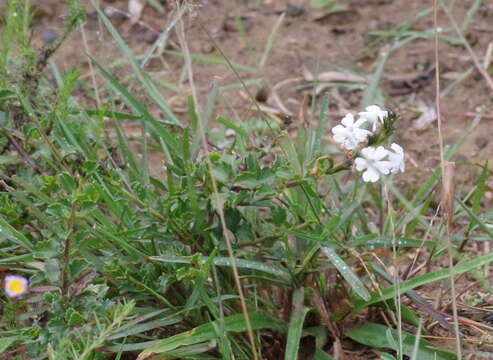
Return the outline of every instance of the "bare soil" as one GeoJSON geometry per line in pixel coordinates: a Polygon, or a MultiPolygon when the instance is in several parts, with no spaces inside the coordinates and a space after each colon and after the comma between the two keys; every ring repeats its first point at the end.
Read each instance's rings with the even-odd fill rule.
{"type": "MultiPolygon", "coordinates": [[[[411,17],[432,5],[429,1],[353,0],[341,2],[348,4],[348,10],[323,17],[320,11],[309,6],[309,1],[283,0],[232,1],[206,0],[196,2],[195,15],[186,18],[186,37],[191,53],[221,58],[221,54],[215,49],[210,35],[231,61],[253,67],[258,65],[268,37],[281,12],[285,11],[286,15],[263,71],[252,74],[242,73],[242,79],[261,79],[261,83],[253,92],[261,90],[270,95],[266,102],[282,112],[287,109],[295,122],[303,102],[303,81],[289,83],[289,79],[306,77],[306,71],[315,75],[329,71],[354,72],[367,77],[374,73],[379,53],[388,49],[386,42],[375,43],[376,36],[370,36],[372,31],[390,29],[403,23],[411,17]],[[271,92],[274,87],[285,108],[280,110],[271,92]]],[[[437,165],[439,149],[436,122],[419,116],[424,110],[433,111],[435,94],[433,38],[411,42],[390,54],[381,84],[385,94],[387,107],[401,114],[402,118],[398,125],[397,141],[404,145],[408,155],[407,180],[418,182],[437,165]]],[[[442,116],[445,144],[453,144],[462,136],[476,113],[485,115],[453,160],[460,161],[483,162],[492,158],[493,144],[490,140],[493,133],[493,96],[485,81],[477,70],[473,69],[471,75],[442,97],[442,116]]],[[[134,83],[122,62],[123,58],[108,34],[104,33],[90,2],[86,0],[88,14],[85,30],[88,45],[86,50],[80,33],[76,33],[64,44],[55,57],[56,63],[62,70],[74,67],[82,68],[89,83],[90,72],[86,55],[87,51],[104,65],[121,63],[114,67],[114,74],[127,84],[134,83]]],[[[172,1],[161,1],[166,12],[162,15],[150,5],[146,5],[139,22],[131,27],[128,18],[114,11],[110,18],[136,54],[145,54],[167,22],[167,15],[174,5],[172,1]]],[[[154,80],[181,84],[181,92],[175,93],[162,89],[169,102],[180,112],[190,91],[187,81],[183,81],[183,59],[166,55],[147,64],[147,69],[156,73],[154,80]]],[[[465,47],[441,42],[439,48],[442,90],[446,88],[474,64],[465,47]]],[[[481,63],[492,38],[493,4],[485,0],[465,34],[481,63]]],[[[37,12],[34,40],[40,44],[48,31],[60,32],[66,7],[61,0],[32,0],[37,12]]],[[[194,66],[196,85],[204,102],[213,80],[217,78],[222,86],[239,82],[229,68],[196,62],[194,66]]],[[[361,110],[361,91],[331,90],[331,126],[341,119],[338,113],[361,110]]],[[[229,91],[222,94],[222,105],[229,103],[242,115],[251,116],[248,99],[237,91],[229,91]]],[[[456,21],[461,24],[473,0],[458,1],[453,14],[456,21]]],[[[410,30],[420,31],[433,29],[432,13],[413,23],[410,30]]],[[[114,7],[123,13],[128,11],[128,0],[101,1],[102,8],[114,7]]],[[[456,36],[447,17],[441,11],[439,22],[449,36],[456,36]]],[[[168,49],[180,50],[176,34],[171,32],[168,49]]],[[[218,104],[218,113],[227,111],[218,104]]],[[[83,101],[92,102],[86,95],[83,101]]]]}

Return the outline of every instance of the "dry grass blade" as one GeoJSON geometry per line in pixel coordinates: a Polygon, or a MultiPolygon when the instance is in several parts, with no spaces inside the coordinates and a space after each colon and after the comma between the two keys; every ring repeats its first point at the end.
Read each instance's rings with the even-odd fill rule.
{"type": "MultiPolygon", "coordinates": [[[[449,261],[449,276],[451,288],[451,298],[452,302],[453,316],[456,344],[457,359],[462,360],[461,342],[459,330],[459,323],[457,311],[457,305],[455,295],[455,286],[454,275],[452,274],[453,264],[452,242],[451,237],[453,216],[454,180],[455,164],[449,162],[445,163],[442,130],[442,125],[440,109],[440,76],[439,53],[438,8],[438,0],[434,0],[433,4],[434,16],[433,15],[435,34],[434,38],[435,44],[434,54],[435,56],[435,69],[436,91],[435,96],[437,119],[439,140],[441,165],[442,169],[442,183],[443,187],[442,200],[442,206],[444,206],[446,216],[444,216],[446,223],[447,244],[449,261]]],[[[468,43],[463,39],[466,44],[468,43]]]]}
{"type": "Polygon", "coordinates": [[[333,82],[339,82],[362,83],[366,83],[367,79],[361,76],[356,75],[344,72],[332,71],[324,72],[319,74],[315,77],[312,73],[305,71],[303,73],[304,78],[306,81],[333,82]]]}
{"type": "Polygon", "coordinates": [[[491,63],[492,58],[493,54],[493,42],[490,42],[488,45],[485,57],[483,62],[483,66],[486,71],[487,71],[491,63]]]}
{"type": "Polygon", "coordinates": [[[446,162],[444,165],[444,172],[442,186],[442,190],[441,207],[442,215],[446,222],[447,227],[451,229],[453,222],[454,205],[455,183],[455,162],[446,162]]]}
{"type": "MultiPolygon", "coordinates": [[[[445,222],[449,262],[449,269],[453,268],[454,264],[452,248],[453,246],[451,239],[452,238],[453,224],[455,184],[455,163],[451,162],[445,162],[442,184],[442,192],[441,207],[443,218],[445,222]]],[[[459,328],[459,321],[457,308],[456,293],[454,276],[451,272],[450,277],[451,297],[454,325],[454,330],[456,338],[456,348],[458,359],[462,359],[461,350],[461,342],[459,328]]]]}
{"type": "Polygon", "coordinates": [[[491,91],[493,91],[493,81],[491,77],[488,73],[483,67],[480,62],[474,51],[465,37],[451,13],[448,7],[444,5],[442,1],[440,0],[440,4],[441,6],[458,35],[462,41],[473,61],[475,66],[480,74],[482,75],[491,91]]]}
{"type": "Polygon", "coordinates": [[[331,318],[324,301],[319,289],[315,288],[313,295],[312,302],[319,317],[322,325],[326,327],[327,331],[335,338],[333,346],[335,359],[344,360],[346,359],[342,346],[340,337],[341,337],[340,331],[336,325],[331,319],[331,318]]]}
{"type": "Polygon", "coordinates": [[[289,85],[296,83],[297,83],[303,79],[299,77],[294,77],[296,78],[289,78],[282,81],[274,85],[271,91],[271,94],[273,101],[282,112],[289,115],[293,115],[291,111],[285,106],[280,97],[278,93],[278,90],[283,87],[289,85]]]}
{"type": "Polygon", "coordinates": [[[275,23],[269,36],[267,40],[267,43],[263,54],[259,64],[259,70],[263,70],[267,61],[270,51],[271,50],[276,37],[280,27],[285,17],[285,13],[282,13],[281,15],[275,23]]]}

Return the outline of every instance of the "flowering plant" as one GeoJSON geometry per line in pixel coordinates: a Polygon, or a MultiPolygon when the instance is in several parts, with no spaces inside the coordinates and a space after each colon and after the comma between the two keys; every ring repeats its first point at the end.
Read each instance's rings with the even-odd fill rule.
{"type": "Polygon", "coordinates": [[[18,297],[22,295],[27,292],[28,288],[28,280],[25,278],[21,276],[15,275],[7,275],[5,278],[5,290],[7,295],[12,298],[18,297]]]}
{"type": "Polygon", "coordinates": [[[334,140],[342,144],[346,150],[352,150],[356,148],[358,144],[364,142],[368,137],[372,133],[369,131],[360,127],[367,121],[365,118],[360,118],[355,123],[353,114],[347,114],[341,121],[341,125],[337,125],[331,130],[334,135],[334,140]]]}
{"type": "Polygon", "coordinates": [[[394,124],[397,117],[394,113],[384,110],[376,105],[372,105],[365,108],[365,111],[358,113],[359,117],[355,122],[353,114],[346,114],[339,125],[332,128],[333,137],[334,141],[340,144],[348,153],[354,162],[356,170],[362,172],[363,181],[368,182],[375,182],[379,180],[381,175],[393,174],[405,171],[404,151],[402,147],[396,143],[392,143],[389,150],[380,144],[390,137],[394,131],[394,124]],[[370,124],[371,130],[363,128],[366,124],[370,124]]]}

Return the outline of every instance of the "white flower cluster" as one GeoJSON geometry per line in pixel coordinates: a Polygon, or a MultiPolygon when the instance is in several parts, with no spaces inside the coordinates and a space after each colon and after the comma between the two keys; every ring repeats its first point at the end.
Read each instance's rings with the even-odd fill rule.
{"type": "MultiPolygon", "coordinates": [[[[339,143],[347,150],[353,150],[366,141],[370,135],[377,130],[380,125],[388,115],[388,112],[376,105],[372,105],[365,108],[365,112],[358,112],[359,119],[355,121],[353,114],[347,114],[342,120],[340,125],[335,126],[332,130],[334,140],[339,143]],[[370,123],[371,131],[361,127],[366,123],[370,123]]],[[[361,151],[362,156],[355,159],[356,170],[363,172],[363,180],[366,182],[375,182],[379,180],[381,174],[404,172],[405,168],[404,157],[404,151],[400,145],[394,143],[390,146],[391,150],[387,150],[383,146],[373,147],[372,146],[364,147],[361,151]]]]}

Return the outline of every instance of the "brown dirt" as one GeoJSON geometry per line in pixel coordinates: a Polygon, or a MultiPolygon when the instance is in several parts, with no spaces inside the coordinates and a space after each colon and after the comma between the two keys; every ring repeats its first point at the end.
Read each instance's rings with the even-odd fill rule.
{"type": "MultiPolygon", "coordinates": [[[[430,6],[430,1],[352,0],[346,2],[350,11],[332,15],[319,20],[320,12],[310,7],[307,1],[295,0],[231,1],[205,0],[195,5],[195,15],[186,20],[186,36],[192,53],[219,57],[203,27],[207,29],[231,61],[251,66],[257,66],[272,27],[282,11],[288,11],[263,72],[242,75],[243,79],[261,79],[264,87],[269,90],[286,79],[302,76],[304,68],[314,74],[330,71],[350,71],[365,75],[373,74],[379,53],[385,49],[384,42],[371,47],[371,31],[385,29],[401,24],[413,15],[430,6]],[[247,36],[243,36],[236,25],[240,16],[247,36]]],[[[435,88],[433,69],[419,79],[405,80],[406,76],[422,73],[434,65],[433,40],[416,40],[392,53],[385,68],[385,75],[381,85],[386,95],[386,105],[401,114],[397,138],[406,148],[409,160],[406,178],[417,183],[437,165],[439,149],[435,122],[416,130],[416,119],[420,112],[419,106],[433,108],[435,88]]],[[[458,140],[472,119],[467,113],[481,112],[490,115],[478,125],[454,159],[458,161],[491,161],[493,150],[492,133],[493,97],[479,71],[475,70],[470,76],[442,98],[444,142],[450,144],[458,140]]],[[[137,55],[143,54],[151,47],[157,33],[163,29],[167,21],[166,14],[160,14],[148,4],[140,18],[144,26],[137,24],[130,28],[128,19],[115,15],[110,18],[137,55]]],[[[123,59],[109,35],[101,31],[95,13],[87,0],[88,17],[85,28],[90,53],[102,63],[107,65],[123,59]]],[[[472,67],[473,63],[465,48],[440,42],[441,85],[444,90],[456,75],[472,67]]],[[[43,32],[49,30],[60,31],[66,6],[57,0],[33,0],[37,13],[34,40],[40,44],[43,32]]],[[[466,32],[478,57],[483,58],[491,38],[491,22],[493,18],[493,4],[485,2],[466,32]]],[[[82,68],[90,86],[90,74],[80,33],[73,35],[56,55],[56,64],[63,69],[77,66],[82,68]]],[[[195,81],[203,102],[214,77],[223,85],[239,83],[231,71],[225,67],[194,63],[195,81]]],[[[163,56],[160,60],[154,59],[146,69],[160,73],[154,77],[158,84],[161,79],[176,84],[182,75],[183,65],[181,57],[163,56]]],[[[339,97],[332,92],[331,109],[335,112],[356,111],[360,110],[361,92],[339,90],[339,97]]],[[[298,114],[304,96],[298,82],[282,87],[278,92],[283,103],[292,114],[298,114]]],[[[224,91],[220,105],[232,102],[242,116],[249,102],[236,91],[224,91]]],[[[188,82],[182,82],[179,94],[162,90],[175,108],[182,108],[190,91],[188,82]]],[[[454,16],[460,25],[473,0],[456,2],[454,16]]],[[[415,23],[410,30],[430,30],[434,25],[430,14],[415,23]]],[[[124,65],[114,68],[114,74],[127,84],[134,84],[124,65]]],[[[119,1],[102,1],[103,6],[112,6],[126,12],[128,0],[119,1]]],[[[179,50],[176,34],[172,31],[169,47],[179,50]]],[[[452,28],[444,13],[440,13],[440,26],[452,28]]],[[[163,1],[163,6],[168,10],[172,8],[171,2],[163,1]]],[[[332,117],[329,126],[335,124],[341,117],[332,117]]],[[[227,112],[218,105],[218,112],[227,112]]],[[[453,31],[446,35],[456,36],[453,31]]],[[[268,102],[275,106],[271,97],[268,102]]]]}
{"type": "MultiPolygon", "coordinates": [[[[202,26],[206,28],[231,61],[251,66],[257,66],[272,27],[282,11],[288,10],[264,70],[255,74],[241,73],[243,79],[261,79],[261,85],[252,88],[255,94],[261,87],[271,91],[276,84],[291,78],[302,77],[304,68],[314,74],[330,71],[351,71],[365,76],[374,73],[379,54],[386,49],[384,42],[371,47],[370,31],[389,28],[403,23],[408,18],[431,5],[429,0],[400,1],[396,0],[347,0],[350,11],[316,20],[320,13],[308,5],[309,1],[283,0],[205,0],[196,4],[194,17],[186,17],[186,36],[191,52],[220,58],[220,54],[215,50],[202,26]],[[241,17],[247,36],[243,36],[236,27],[235,17],[241,17]]],[[[405,81],[410,74],[422,73],[434,65],[433,39],[413,41],[390,55],[381,84],[385,94],[387,107],[401,114],[402,118],[398,124],[397,141],[403,144],[408,154],[407,171],[402,179],[418,184],[440,163],[436,121],[417,130],[418,105],[433,108],[435,93],[435,84],[433,72],[405,81]]],[[[459,162],[482,162],[493,159],[493,96],[479,72],[475,69],[470,76],[442,98],[444,142],[451,145],[461,137],[472,120],[470,113],[483,113],[487,115],[473,131],[454,159],[459,162]]],[[[136,54],[143,54],[151,47],[156,35],[153,30],[162,31],[167,21],[167,15],[159,13],[148,4],[140,19],[144,26],[137,24],[130,28],[128,19],[116,16],[110,18],[136,54]]],[[[159,59],[154,59],[146,69],[153,71],[156,84],[164,81],[178,85],[181,91],[173,92],[162,86],[163,94],[181,117],[190,90],[188,81],[180,81],[183,77],[183,62],[181,58],[165,55],[159,59]]],[[[91,93],[91,75],[80,31],[71,36],[54,57],[55,63],[62,71],[74,67],[82,69],[86,83],[80,97],[81,104],[88,107],[97,106],[91,93]]],[[[122,61],[123,57],[107,33],[102,32],[94,11],[89,4],[85,30],[90,54],[106,66],[122,61]]],[[[40,47],[45,31],[61,32],[66,7],[61,0],[31,0],[37,11],[32,41],[40,47]]],[[[464,48],[440,42],[441,85],[443,90],[452,82],[451,78],[469,69],[474,63],[464,48]]],[[[474,52],[482,61],[488,45],[492,41],[493,3],[486,0],[466,33],[473,45],[474,52]]],[[[194,63],[195,79],[201,102],[205,103],[207,93],[214,78],[218,78],[222,85],[238,83],[233,73],[226,67],[194,63]]],[[[331,112],[360,111],[361,92],[340,89],[337,93],[331,93],[331,112]]],[[[237,89],[222,92],[217,112],[228,112],[227,104],[231,104],[242,118],[252,116],[248,101],[237,89]]],[[[296,123],[303,96],[299,81],[283,87],[279,90],[279,96],[296,123]]],[[[126,65],[112,66],[113,73],[126,85],[133,87],[137,84],[126,65]]],[[[453,15],[460,25],[473,0],[457,1],[453,15]]],[[[431,14],[414,23],[412,30],[432,29],[433,23],[431,14]]],[[[127,12],[127,0],[101,1],[103,6],[111,6],[127,12]]],[[[465,172],[458,171],[466,184],[476,175],[468,165],[465,172]]],[[[169,40],[169,49],[179,50],[179,40],[173,30],[169,40]]],[[[445,28],[452,28],[442,11],[439,24],[445,28]]],[[[175,1],[162,1],[164,7],[169,11],[175,1]]],[[[329,126],[334,126],[341,116],[331,116],[329,126]]],[[[140,135],[140,130],[129,124],[128,130],[140,135]]],[[[277,107],[271,96],[267,101],[270,106],[277,107]]],[[[53,77],[48,67],[47,76],[53,77]]]]}

